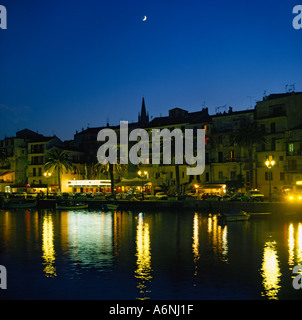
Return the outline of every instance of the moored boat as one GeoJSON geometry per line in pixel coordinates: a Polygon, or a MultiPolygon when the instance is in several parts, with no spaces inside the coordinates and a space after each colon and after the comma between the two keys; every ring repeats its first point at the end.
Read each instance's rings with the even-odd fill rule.
{"type": "Polygon", "coordinates": [[[116,210],[118,208],[119,204],[110,203],[107,203],[103,204],[103,209],[106,210],[116,210]]]}
{"type": "Polygon", "coordinates": [[[222,220],[226,222],[239,221],[245,221],[249,219],[251,215],[242,210],[232,210],[231,212],[225,213],[221,215],[222,220]]]}
{"type": "Polygon", "coordinates": [[[36,206],[37,204],[37,200],[35,199],[16,199],[10,198],[12,199],[2,199],[2,208],[32,208],[36,206]]]}
{"type": "Polygon", "coordinates": [[[61,210],[66,210],[83,209],[88,208],[88,204],[86,203],[75,201],[70,201],[66,200],[64,201],[60,201],[56,203],[56,209],[61,210]]]}

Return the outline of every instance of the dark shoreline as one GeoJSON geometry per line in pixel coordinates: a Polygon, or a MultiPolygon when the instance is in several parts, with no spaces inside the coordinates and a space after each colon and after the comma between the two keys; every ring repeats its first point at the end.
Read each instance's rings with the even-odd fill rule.
{"type": "MultiPolygon", "coordinates": [[[[115,203],[119,204],[118,210],[158,210],[156,209],[164,210],[173,210],[177,211],[188,210],[202,210],[215,213],[224,212],[228,212],[234,209],[243,210],[247,212],[253,212],[257,213],[270,212],[273,214],[292,215],[302,215],[302,203],[280,202],[245,202],[215,201],[187,200],[146,200],[142,201],[120,200],[116,200],[115,203]]],[[[96,200],[91,199],[87,200],[79,200],[82,202],[87,202],[90,209],[101,209],[105,203],[111,203],[114,201],[96,200]]],[[[40,209],[55,208],[56,200],[54,199],[44,199],[38,201],[37,207],[40,209]]]]}

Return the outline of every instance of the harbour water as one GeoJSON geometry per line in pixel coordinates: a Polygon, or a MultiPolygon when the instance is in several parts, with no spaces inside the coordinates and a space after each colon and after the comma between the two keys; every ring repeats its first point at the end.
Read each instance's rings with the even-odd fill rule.
{"type": "Polygon", "coordinates": [[[190,211],[185,212],[163,211],[150,212],[86,210],[63,211],[27,209],[17,210],[0,210],[0,262],[7,270],[7,290],[0,290],[0,299],[91,299],[112,300],[179,299],[183,300],[226,299],[302,299],[302,290],[294,290],[293,283],[292,267],[302,264],[302,218],[296,216],[278,215],[246,221],[221,224],[216,214],[190,211]]]}

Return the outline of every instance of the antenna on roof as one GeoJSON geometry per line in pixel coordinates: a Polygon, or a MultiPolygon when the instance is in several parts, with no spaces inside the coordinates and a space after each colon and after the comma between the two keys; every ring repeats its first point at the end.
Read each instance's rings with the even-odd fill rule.
{"type": "Polygon", "coordinates": [[[226,106],[228,105],[224,104],[226,105],[220,106],[215,108],[215,111],[217,114],[218,110],[223,109],[226,111],[226,106]]]}
{"type": "Polygon", "coordinates": [[[253,96],[248,96],[246,97],[250,99],[250,108],[252,108],[252,98],[256,98],[253,96]]]}

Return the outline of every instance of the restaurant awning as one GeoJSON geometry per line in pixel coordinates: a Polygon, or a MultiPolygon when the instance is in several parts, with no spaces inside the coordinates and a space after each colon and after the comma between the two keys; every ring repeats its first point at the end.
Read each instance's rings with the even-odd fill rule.
{"type": "Polygon", "coordinates": [[[116,184],[116,187],[127,186],[139,186],[146,185],[152,182],[151,181],[150,179],[143,179],[136,177],[138,178],[128,179],[123,178],[120,182],[116,184]]]}

